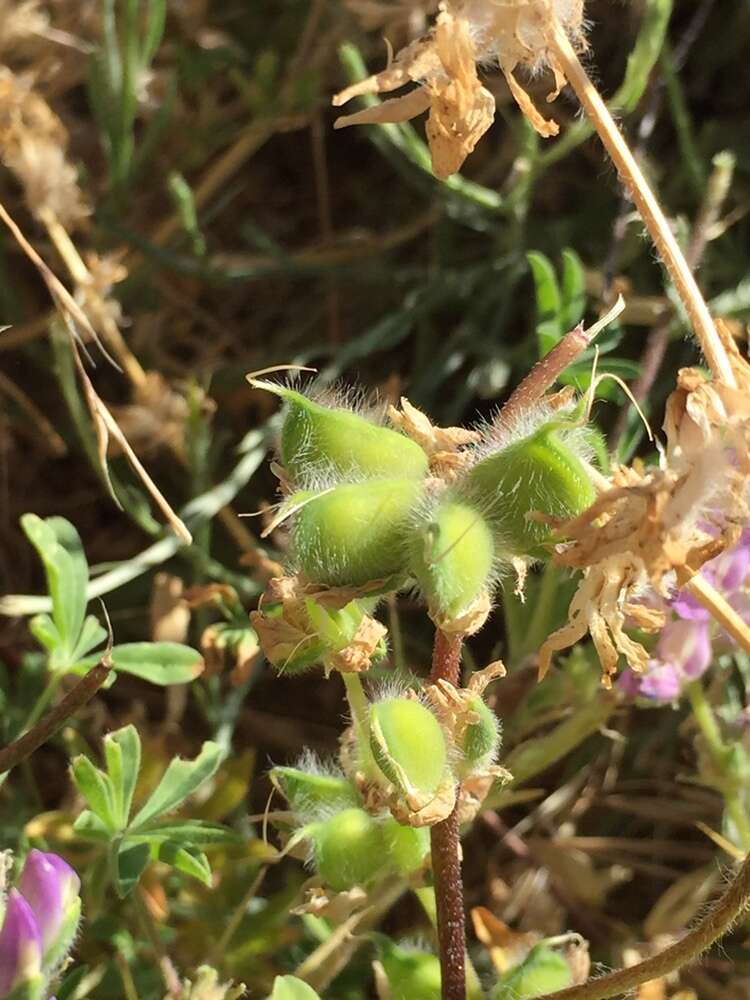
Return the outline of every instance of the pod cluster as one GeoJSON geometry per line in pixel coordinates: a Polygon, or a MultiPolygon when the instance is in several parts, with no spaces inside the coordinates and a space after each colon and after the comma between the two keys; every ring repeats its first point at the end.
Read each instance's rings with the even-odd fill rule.
{"type": "Polygon", "coordinates": [[[440,623],[455,622],[489,600],[500,567],[515,557],[540,558],[547,554],[555,523],[577,515],[594,500],[594,492],[581,452],[582,435],[572,432],[573,420],[542,409],[522,428],[508,434],[490,426],[479,445],[460,454],[459,471],[448,483],[431,473],[430,456],[419,443],[398,430],[383,426],[343,407],[324,405],[291,388],[255,381],[282,397],[288,407],[281,432],[280,456],[287,495],[282,511],[290,517],[292,558],[305,579],[330,588],[366,588],[370,593],[387,592],[414,580],[422,590],[434,619],[440,623]]]}

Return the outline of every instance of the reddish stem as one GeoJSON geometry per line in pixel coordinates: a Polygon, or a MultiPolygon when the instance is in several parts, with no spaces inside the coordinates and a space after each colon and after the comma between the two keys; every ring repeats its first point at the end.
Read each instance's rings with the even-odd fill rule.
{"type": "MultiPolygon", "coordinates": [[[[437,923],[443,1000],[466,1000],[465,950],[465,922],[460,857],[459,825],[457,807],[449,817],[431,828],[431,852],[437,913],[437,923]]],[[[459,683],[462,637],[445,633],[438,629],[435,636],[431,677],[432,683],[444,678],[456,687],[459,683]]]]}

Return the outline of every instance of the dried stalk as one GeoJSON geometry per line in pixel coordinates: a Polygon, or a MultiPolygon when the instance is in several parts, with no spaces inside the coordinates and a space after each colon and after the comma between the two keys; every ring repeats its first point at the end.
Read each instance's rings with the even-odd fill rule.
{"type": "Polygon", "coordinates": [[[616,167],[624,185],[637,208],[685,308],[714,377],[731,387],[736,387],[736,382],[729,360],[718,335],[704,299],[673,233],[659,204],[601,96],[591,82],[563,28],[555,22],[551,42],[556,58],[598,133],[603,144],[616,167]]]}

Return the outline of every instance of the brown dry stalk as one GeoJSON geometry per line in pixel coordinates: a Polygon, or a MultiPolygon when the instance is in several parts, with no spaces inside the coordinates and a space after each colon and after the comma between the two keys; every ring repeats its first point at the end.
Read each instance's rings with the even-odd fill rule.
{"type": "Polygon", "coordinates": [[[64,698],[53,708],[30,730],[0,751],[0,774],[7,772],[27,758],[46,742],[62,727],[67,720],[92,699],[108,677],[112,666],[108,650],[97,665],[88,672],[64,698]]]}
{"type": "Polygon", "coordinates": [[[591,82],[563,28],[555,21],[550,40],[551,46],[568,80],[582,104],[615,166],[625,187],[636,206],[689,316],[695,333],[714,377],[731,387],[736,387],[736,381],[727,356],[700,290],[659,204],[601,96],[591,82]]]}
{"type": "MultiPolygon", "coordinates": [[[[447,819],[431,827],[431,853],[437,914],[437,923],[443,1000],[466,1000],[465,947],[465,920],[460,858],[459,824],[456,806],[447,819]]],[[[460,684],[461,634],[448,634],[437,628],[435,635],[431,677],[432,685],[443,679],[456,687],[460,684]]]]}
{"type": "Polygon", "coordinates": [[[726,892],[707,916],[689,933],[678,942],[656,955],[636,965],[598,978],[581,985],[544,995],[538,1000],[605,1000],[628,993],[646,982],[664,977],[681,968],[692,963],[716,941],[728,932],[750,903],[750,857],[748,857],[726,892]]]}

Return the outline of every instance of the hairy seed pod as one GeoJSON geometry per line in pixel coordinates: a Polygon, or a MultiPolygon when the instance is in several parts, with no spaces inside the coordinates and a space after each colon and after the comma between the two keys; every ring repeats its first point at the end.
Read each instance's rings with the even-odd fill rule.
{"type": "Polygon", "coordinates": [[[295,390],[265,382],[254,383],[276,393],[287,403],[288,411],[281,432],[281,455],[284,467],[293,481],[304,486],[307,480],[322,473],[340,476],[364,476],[369,477],[396,476],[419,479],[427,473],[428,457],[418,444],[398,431],[376,424],[358,414],[342,408],[331,408],[313,401],[295,390]]]}
{"type": "Polygon", "coordinates": [[[388,870],[388,860],[385,854],[382,825],[362,808],[348,808],[319,824],[315,824],[313,834],[315,867],[325,884],[334,891],[345,891],[357,885],[366,886],[380,874],[388,870]]]}
{"type": "Polygon", "coordinates": [[[486,704],[478,694],[471,701],[468,706],[479,717],[478,722],[470,724],[466,727],[463,737],[463,745],[462,750],[465,763],[469,770],[480,768],[494,759],[500,742],[500,736],[499,723],[494,713],[486,704]]]}
{"type": "Polygon", "coordinates": [[[382,966],[388,981],[392,1000],[441,1000],[441,981],[440,962],[436,955],[422,951],[398,946],[383,936],[378,935],[378,942],[382,966]]]}
{"type": "Polygon", "coordinates": [[[400,874],[408,876],[417,871],[421,868],[430,850],[430,836],[428,827],[418,827],[404,826],[390,816],[383,821],[382,829],[385,847],[385,852],[390,865],[400,874]]]}
{"type": "Polygon", "coordinates": [[[467,476],[467,488],[493,525],[498,540],[511,556],[529,556],[540,558],[548,554],[545,546],[552,538],[553,530],[549,525],[526,518],[528,513],[536,511],[562,520],[577,516],[595,500],[595,491],[582,460],[561,434],[559,423],[547,423],[521,441],[516,441],[478,462],[467,476]]]}
{"type": "Polygon", "coordinates": [[[370,746],[374,760],[382,775],[406,797],[426,802],[435,794],[445,776],[447,767],[447,751],[445,737],[435,716],[420,702],[405,697],[395,697],[374,703],[370,709],[370,746]]]}
{"type": "Polygon", "coordinates": [[[410,569],[423,590],[432,611],[443,617],[456,618],[474,603],[491,582],[494,559],[494,543],[491,529],[480,513],[470,504],[448,500],[440,503],[410,541],[410,569]]]}
{"type": "Polygon", "coordinates": [[[532,948],[524,961],[504,975],[491,995],[492,1000],[531,1000],[567,987],[572,985],[573,978],[570,967],[563,957],[546,945],[540,944],[532,948]]]}
{"type": "Polygon", "coordinates": [[[330,586],[353,587],[363,586],[374,581],[402,575],[406,572],[406,536],[412,511],[421,493],[421,484],[413,480],[383,479],[354,484],[343,484],[313,499],[309,499],[296,515],[292,529],[292,543],[298,565],[307,578],[313,582],[330,586]]]}
{"type": "Polygon", "coordinates": [[[356,806],[360,804],[360,797],[353,783],[342,775],[321,773],[311,773],[301,769],[283,766],[278,766],[271,769],[269,776],[274,787],[281,792],[294,812],[302,815],[317,812],[322,809],[342,808],[346,806],[356,806]]]}

